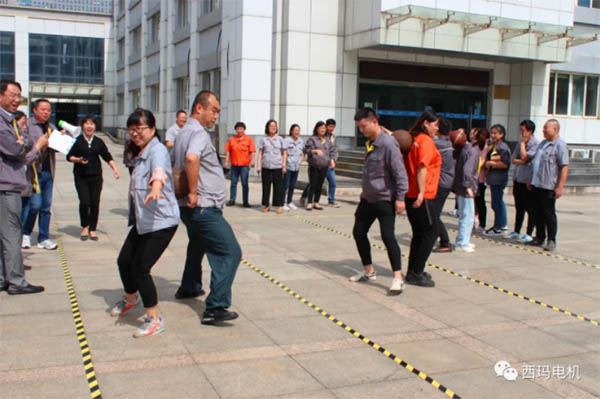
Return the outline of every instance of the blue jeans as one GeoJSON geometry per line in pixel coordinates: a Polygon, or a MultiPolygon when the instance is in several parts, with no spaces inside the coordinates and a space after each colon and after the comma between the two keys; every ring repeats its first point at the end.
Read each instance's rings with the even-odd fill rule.
{"type": "Polygon", "coordinates": [[[207,310],[218,308],[228,308],[231,304],[231,288],[241,257],[241,249],[231,227],[223,217],[221,208],[197,208],[180,207],[181,218],[187,228],[189,240],[185,265],[181,285],[181,289],[187,292],[198,293],[202,285],[201,280],[201,264],[202,258],[206,253],[211,269],[210,292],[205,302],[207,310]]]}
{"type": "Polygon", "coordinates": [[[231,183],[230,190],[230,199],[235,202],[237,194],[237,186],[238,178],[241,178],[241,181],[243,193],[243,203],[248,203],[249,193],[248,177],[249,175],[249,166],[232,166],[230,172],[231,183]]]}
{"type": "Polygon", "coordinates": [[[293,195],[298,177],[300,171],[290,171],[288,170],[284,176],[284,204],[292,203],[293,195]],[[286,197],[287,194],[287,199],[286,197]]]}
{"type": "Polygon", "coordinates": [[[503,185],[491,185],[492,208],[495,214],[493,228],[500,229],[507,226],[507,213],[506,206],[503,199],[503,193],[505,186],[503,185]]]}
{"type": "Polygon", "coordinates": [[[458,215],[459,219],[458,234],[456,240],[456,246],[464,247],[469,245],[474,221],[474,199],[461,196],[457,195],[456,198],[458,206],[458,215]]]}
{"type": "Polygon", "coordinates": [[[336,180],[335,169],[333,168],[328,168],[328,169],[326,177],[328,181],[328,202],[330,203],[334,203],[335,201],[336,180]]]}
{"type": "Polygon", "coordinates": [[[32,194],[28,201],[23,198],[23,209],[22,213],[23,235],[31,235],[37,217],[39,212],[38,228],[39,232],[38,237],[38,242],[42,242],[49,238],[49,229],[51,214],[51,210],[53,186],[53,182],[51,173],[47,171],[42,171],[38,173],[38,178],[40,189],[40,194],[32,194]],[[27,213],[24,209],[28,208],[27,213]]]}

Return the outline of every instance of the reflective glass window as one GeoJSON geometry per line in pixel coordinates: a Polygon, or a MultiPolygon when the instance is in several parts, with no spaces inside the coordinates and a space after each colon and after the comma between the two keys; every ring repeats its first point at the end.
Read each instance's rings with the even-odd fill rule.
{"type": "Polygon", "coordinates": [[[0,79],[7,79],[14,80],[15,65],[14,64],[14,33],[10,32],[0,32],[0,79]]]}
{"type": "Polygon", "coordinates": [[[573,75],[572,93],[571,114],[575,116],[579,116],[583,115],[583,111],[585,90],[585,80],[586,80],[584,75],[573,75]]]}
{"type": "Polygon", "coordinates": [[[588,76],[587,79],[586,93],[585,116],[597,116],[598,110],[598,89],[599,77],[595,76],[588,76]]]}

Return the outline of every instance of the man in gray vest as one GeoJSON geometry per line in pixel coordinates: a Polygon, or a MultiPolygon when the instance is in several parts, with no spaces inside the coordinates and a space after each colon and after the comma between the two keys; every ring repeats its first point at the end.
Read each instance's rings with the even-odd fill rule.
{"type": "Polygon", "coordinates": [[[210,293],[206,299],[206,308],[201,320],[202,324],[216,324],[223,321],[237,319],[237,313],[228,311],[231,301],[231,288],[241,257],[241,249],[229,224],[223,217],[222,211],[225,201],[226,183],[222,167],[207,130],[214,126],[220,111],[220,103],[215,94],[209,91],[202,91],[195,96],[190,117],[175,139],[172,155],[174,167],[185,170],[189,191],[187,196],[179,200],[181,218],[187,229],[189,240],[184,271],[181,284],[176,297],[180,299],[202,295],[201,264],[202,258],[206,253],[211,269],[210,293]]]}

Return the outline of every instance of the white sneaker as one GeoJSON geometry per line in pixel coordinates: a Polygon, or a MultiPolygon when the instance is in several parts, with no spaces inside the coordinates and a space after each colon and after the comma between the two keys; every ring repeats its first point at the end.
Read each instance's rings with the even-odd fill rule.
{"type": "Polygon", "coordinates": [[[287,204],[284,204],[283,209],[283,210],[287,212],[288,211],[290,211],[290,209],[287,204]]]}
{"type": "Polygon", "coordinates": [[[518,233],[513,231],[509,234],[508,234],[507,238],[513,240],[518,240],[520,237],[518,233]]]}
{"type": "Polygon", "coordinates": [[[459,245],[455,246],[455,251],[460,252],[471,253],[475,251],[471,246],[457,246],[459,245]]]}
{"type": "Polygon", "coordinates": [[[374,270],[372,274],[367,274],[363,271],[349,278],[349,280],[353,282],[360,282],[375,281],[376,279],[376,273],[374,270]]]}
{"type": "Polygon", "coordinates": [[[57,244],[54,242],[48,239],[47,240],[37,243],[38,248],[42,249],[53,250],[57,248],[57,244]]]}
{"type": "Polygon", "coordinates": [[[533,239],[533,238],[527,234],[523,234],[520,238],[519,241],[524,243],[528,243],[534,240],[533,239]]]}
{"type": "Polygon", "coordinates": [[[31,240],[29,235],[23,235],[22,240],[22,248],[25,249],[31,248],[31,240]]]}
{"type": "Polygon", "coordinates": [[[447,213],[449,216],[456,217],[458,216],[458,212],[457,209],[453,209],[447,212],[447,213]]]}
{"type": "Polygon", "coordinates": [[[287,204],[288,208],[291,210],[296,210],[298,209],[294,204],[290,202],[291,203],[287,204]]]}
{"type": "Polygon", "coordinates": [[[389,292],[390,295],[398,295],[402,293],[405,287],[405,284],[403,280],[397,279],[394,278],[390,287],[389,292]]]}
{"type": "Polygon", "coordinates": [[[471,243],[469,243],[468,246],[473,249],[477,248],[476,247],[475,244],[471,243]]]}

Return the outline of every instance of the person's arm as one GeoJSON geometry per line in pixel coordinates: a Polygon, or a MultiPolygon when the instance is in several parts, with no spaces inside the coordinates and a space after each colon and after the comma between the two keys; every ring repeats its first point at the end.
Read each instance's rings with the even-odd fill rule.
{"type": "Polygon", "coordinates": [[[426,186],[427,170],[426,166],[422,164],[418,167],[417,174],[417,182],[419,193],[418,191],[418,196],[416,200],[413,204],[413,207],[416,208],[420,207],[424,199],[424,194],[426,186]]]}
{"type": "Polygon", "coordinates": [[[473,188],[477,186],[477,170],[478,156],[477,151],[471,148],[466,155],[466,159],[463,166],[463,179],[462,184],[465,188],[468,194],[469,199],[470,198],[474,197],[473,188]]]}
{"type": "Polygon", "coordinates": [[[568,165],[564,165],[560,166],[560,173],[557,186],[554,191],[555,193],[555,199],[559,199],[562,195],[563,189],[567,179],[568,175],[568,165]]]}
{"type": "Polygon", "coordinates": [[[255,165],[255,151],[250,151],[249,154],[250,164],[250,168],[253,168],[255,165]]]}
{"type": "Polygon", "coordinates": [[[258,157],[256,166],[256,170],[257,174],[259,174],[261,169],[263,152],[263,148],[260,148],[258,152],[258,157]]]}
{"type": "Polygon", "coordinates": [[[287,151],[286,149],[282,149],[282,173],[284,174],[287,172],[286,167],[287,160],[288,156],[287,151]]]}
{"type": "Polygon", "coordinates": [[[119,179],[120,177],[120,175],[115,162],[111,159],[112,160],[108,161],[108,165],[110,166],[113,171],[113,175],[115,179],[119,179]]]}
{"type": "Polygon", "coordinates": [[[172,141],[166,141],[165,144],[166,147],[170,149],[174,147],[174,142],[172,141]]]}
{"type": "Polygon", "coordinates": [[[520,148],[520,156],[521,154],[520,160],[523,162],[520,164],[524,164],[528,162],[529,161],[529,157],[527,151],[527,144],[525,141],[521,140],[519,144],[520,148]]]}
{"type": "Polygon", "coordinates": [[[185,167],[186,177],[188,184],[188,200],[186,205],[191,208],[196,208],[198,201],[197,188],[199,169],[200,164],[198,155],[187,152],[185,158],[185,167]]]}
{"type": "Polygon", "coordinates": [[[396,146],[387,149],[385,154],[386,158],[386,164],[389,165],[390,171],[393,178],[394,186],[391,190],[394,192],[395,208],[397,214],[402,214],[405,209],[404,197],[408,190],[408,179],[402,155],[397,144],[396,146]]]}
{"type": "Polygon", "coordinates": [[[152,154],[151,161],[152,175],[149,182],[150,191],[144,201],[144,207],[152,200],[158,200],[165,197],[161,192],[167,181],[167,175],[166,170],[170,164],[169,160],[168,153],[162,153],[159,151],[152,154]]]}
{"type": "Polygon", "coordinates": [[[229,167],[230,152],[226,150],[226,151],[224,163],[224,167],[227,168],[229,167]]]}
{"type": "Polygon", "coordinates": [[[15,136],[14,132],[8,128],[2,130],[0,134],[0,153],[8,159],[24,161],[26,154],[26,149],[24,143],[23,136],[20,136],[20,140],[15,136]]]}

